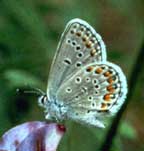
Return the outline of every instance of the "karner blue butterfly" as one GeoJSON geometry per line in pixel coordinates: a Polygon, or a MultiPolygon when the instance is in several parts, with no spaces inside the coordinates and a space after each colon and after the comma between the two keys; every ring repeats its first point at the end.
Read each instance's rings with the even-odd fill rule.
{"type": "Polygon", "coordinates": [[[38,101],[40,106],[45,107],[45,118],[49,120],[55,119],[59,121],[67,119],[70,119],[80,123],[97,127],[104,127],[104,124],[102,118],[108,115],[112,115],[116,113],[120,108],[124,101],[126,97],[127,91],[127,84],[125,76],[120,67],[112,63],[107,61],[107,58],[105,45],[100,35],[86,22],[80,19],[72,19],[67,25],[61,37],[51,68],[48,81],[47,94],[41,96],[38,101]]]}

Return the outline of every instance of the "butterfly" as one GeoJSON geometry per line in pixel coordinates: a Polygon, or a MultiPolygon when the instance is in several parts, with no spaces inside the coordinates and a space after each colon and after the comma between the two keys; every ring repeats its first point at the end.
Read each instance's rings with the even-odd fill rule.
{"type": "Polygon", "coordinates": [[[102,119],[108,115],[114,115],[120,108],[124,101],[126,97],[127,91],[127,85],[126,78],[120,67],[111,62],[107,61],[106,47],[101,37],[86,21],[79,19],[72,19],[67,25],[62,35],[55,55],[51,67],[49,75],[48,82],[47,93],[42,95],[38,100],[39,105],[45,108],[45,118],[49,120],[53,120],[62,121],[68,119],[75,121],[79,123],[89,125],[91,126],[104,128],[105,127],[104,123],[102,119]]]}

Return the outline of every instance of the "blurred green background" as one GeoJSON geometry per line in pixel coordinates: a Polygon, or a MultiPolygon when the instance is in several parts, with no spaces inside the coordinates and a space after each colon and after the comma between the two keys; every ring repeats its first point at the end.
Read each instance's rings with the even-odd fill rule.
{"type": "MultiPolygon", "coordinates": [[[[10,128],[16,125],[27,121],[40,120],[44,120],[43,112],[37,105],[37,97],[33,95],[27,94],[16,93],[16,88],[38,87],[45,91],[47,86],[47,81],[49,70],[60,36],[63,31],[65,26],[68,21],[74,18],[80,18],[85,20],[95,28],[97,32],[101,34],[106,44],[107,48],[108,60],[120,65],[125,73],[128,80],[130,76],[138,54],[144,39],[144,0],[94,0],[77,0],[73,1],[67,0],[1,0],[0,3],[0,133],[1,135],[10,128]]],[[[142,71],[138,79],[135,83],[136,88],[125,112],[112,148],[111,151],[140,151],[144,150],[144,96],[143,92],[144,88],[144,71],[142,71]]],[[[103,143],[108,128],[104,129],[89,128],[73,122],[69,121],[66,123],[67,127],[67,131],[61,142],[58,151],[97,151],[103,143]]],[[[108,125],[111,125],[112,120],[110,120],[108,125]]]]}

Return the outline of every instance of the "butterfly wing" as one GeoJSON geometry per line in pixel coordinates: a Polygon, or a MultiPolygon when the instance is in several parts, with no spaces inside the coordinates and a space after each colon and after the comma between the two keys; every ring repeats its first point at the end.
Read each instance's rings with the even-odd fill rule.
{"type": "Polygon", "coordinates": [[[68,117],[73,119],[74,120],[78,120],[79,122],[83,122],[92,125],[103,127],[103,124],[96,118],[100,118],[103,115],[107,115],[116,113],[124,101],[125,97],[126,97],[127,89],[126,79],[121,69],[116,65],[112,63],[104,61],[105,62],[93,63],[85,66],[74,74],[73,76],[69,77],[69,80],[65,81],[58,90],[57,95],[57,100],[62,100],[66,106],[67,104],[68,106],[68,117]]]}
{"type": "Polygon", "coordinates": [[[100,35],[86,22],[80,19],[73,19],[68,23],[64,32],[61,37],[56,54],[53,61],[50,72],[49,76],[47,94],[50,100],[52,100],[55,96],[58,90],[62,83],[72,75],[79,70],[84,66],[87,64],[95,62],[100,62],[106,60],[106,55],[105,46],[103,41],[100,35]]]}

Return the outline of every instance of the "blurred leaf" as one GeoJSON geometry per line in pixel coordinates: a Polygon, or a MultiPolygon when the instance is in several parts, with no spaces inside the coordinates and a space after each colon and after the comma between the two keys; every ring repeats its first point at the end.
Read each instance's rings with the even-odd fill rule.
{"type": "Polygon", "coordinates": [[[48,47],[45,32],[46,34],[46,31],[43,23],[40,17],[35,9],[34,5],[33,5],[28,1],[24,1],[10,0],[6,0],[8,1],[3,1],[4,6],[11,17],[12,16],[16,20],[18,24],[20,24],[23,28],[24,30],[28,30],[35,38],[39,44],[40,44],[43,49],[47,49],[48,47]]]}
{"type": "Polygon", "coordinates": [[[9,82],[10,86],[14,87],[27,86],[25,85],[36,86],[41,86],[43,85],[41,81],[32,75],[26,72],[27,71],[18,70],[10,69],[12,70],[8,70],[4,72],[4,76],[9,82]]]}
{"type": "Polygon", "coordinates": [[[122,136],[128,139],[136,139],[137,138],[137,134],[135,129],[134,128],[130,123],[126,122],[122,122],[121,127],[120,125],[120,130],[119,131],[121,135],[122,136]]]}
{"type": "Polygon", "coordinates": [[[109,49],[108,56],[109,58],[115,60],[121,60],[122,56],[123,56],[122,52],[113,50],[112,49],[111,53],[109,49]]]}

